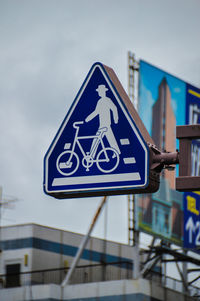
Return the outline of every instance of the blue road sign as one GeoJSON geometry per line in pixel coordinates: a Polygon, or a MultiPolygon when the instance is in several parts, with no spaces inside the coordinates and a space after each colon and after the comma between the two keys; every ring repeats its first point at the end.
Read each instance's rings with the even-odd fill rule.
{"type": "Polygon", "coordinates": [[[196,250],[200,248],[200,192],[196,191],[198,192],[190,192],[184,193],[184,247],[196,250]]]}
{"type": "Polygon", "coordinates": [[[135,123],[110,77],[105,66],[100,63],[95,63],[89,72],[72,105],[46,154],[44,161],[44,191],[48,194],[52,195],[58,198],[77,197],[91,195],[120,194],[124,191],[132,189],[142,189],[148,186],[149,166],[149,150],[135,123]]]}

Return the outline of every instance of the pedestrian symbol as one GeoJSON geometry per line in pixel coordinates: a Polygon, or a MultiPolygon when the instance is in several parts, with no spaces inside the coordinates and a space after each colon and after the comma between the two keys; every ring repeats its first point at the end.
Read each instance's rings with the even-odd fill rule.
{"type": "Polygon", "coordinates": [[[101,98],[98,100],[97,105],[94,111],[86,118],[86,123],[97,116],[99,117],[99,130],[104,128],[104,133],[111,147],[120,154],[120,150],[118,146],[117,142],[112,130],[111,125],[111,112],[113,115],[113,119],[115,124],[119,123],[118,122],[118,113],[117,108],[114,104],[110,98],[106,97],[106,91],[108,91],[108,89],[104,86],[106,85],[99,85],[97,89],[96,90],[101,98]]]}
{"type": "Polygon", "coordinates": [[[125,105],[111,79],[107,72],[106,67],[100,63],[96,63],[92,67],[90,71],[61,126],[45,157],[44,164],[44,188],[45,192],[58,198],[76,197],[90,195],[118,194],[127,192],[131,189],[145,188],[148,184],[148,147],[143,139],[125,105]]]}

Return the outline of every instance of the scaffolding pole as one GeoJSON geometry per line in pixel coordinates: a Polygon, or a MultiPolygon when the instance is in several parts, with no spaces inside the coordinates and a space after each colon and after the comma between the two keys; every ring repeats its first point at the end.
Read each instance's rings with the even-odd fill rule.
{"type": "MultiPolygon", "coordinates": [[[[133,279],[138,279],[140,276],[140,259],[139,252],[139,233],[135,228],[135,199],[134,195],[128,195],[128,241],[129,245],[133,246],[133,275],[133,279]]],[[[135,91],[136,87],[135,83],[136,77],[136,73],[139,69],[138,68],[138,64],[133,53],[129,51],[128,54],[128,95],[131,101],[136,109],[137,111],[137,100],[135,96],[135,91]]]]}
{"type": "MultiPolygon", "coordinates": [[[[128,95],[135,108],[137,107],[137,100],[135,94],[135,87],[136,87],[135,83],[136,73],[139,69],[138,68],[138,63],[135,59],[135,55],[130,51],[128,53],[128,95]]],[[[129,194],[128,196],[128,241],[129,245],[134,246],[138,243],[138,232],[136,235],[135,226],[135,199],[134,195],[130,196],[129,194]]]]}

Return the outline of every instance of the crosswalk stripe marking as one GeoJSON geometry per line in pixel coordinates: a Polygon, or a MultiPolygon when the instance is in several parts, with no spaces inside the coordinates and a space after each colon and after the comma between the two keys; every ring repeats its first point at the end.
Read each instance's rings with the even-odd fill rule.
{"type": "Polygon", "coordinates": [[[132,164],[136,163],[135,157],[130,157],[128,158],[123,158],[124,163],[127,164],[132,164]]]}
{"type": "Polygon", "coordinates": [[[130,143],[129,139],[127,138],[123,138],[125,139],[120,139],[121,146],[122,145],[129,145],[130,143]]]}

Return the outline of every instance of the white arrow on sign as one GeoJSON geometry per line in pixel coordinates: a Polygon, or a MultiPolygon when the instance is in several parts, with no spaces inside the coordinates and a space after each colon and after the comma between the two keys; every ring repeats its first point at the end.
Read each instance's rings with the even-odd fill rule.
{"type": "Polygon", "coordinates": [[[200,222],[198,222],[200,221],[196,222],[196,226],[195,229],[198,230],[198,231],[195,242],[196,246],[200,246],[200,222]]]}
{"type": "Polygon", "coordinates": [[[195,233],[196,228],[194,223],[192,217],[190,217],[187,222],[185,226],[185,229],[189,231],[189,243],[192,243],[192,235],[194,231],[195,233]]]}

